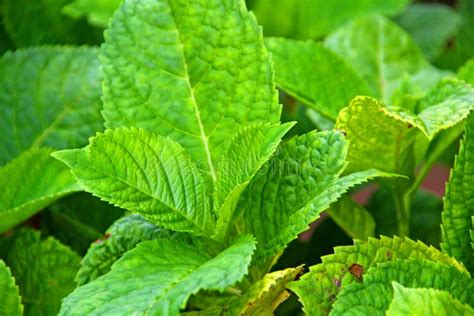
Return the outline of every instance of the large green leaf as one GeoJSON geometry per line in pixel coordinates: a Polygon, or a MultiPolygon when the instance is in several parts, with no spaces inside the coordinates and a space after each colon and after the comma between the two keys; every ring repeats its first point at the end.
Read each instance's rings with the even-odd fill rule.
{"type": "Polygon", "coordinates": [[[108,25],[111,17],[122,1],[123,0],[73,0],[65,5],[62,10],[63,13],[76,19],[86,17],[90,24],[102,28],[106,28],[108,25]]]}
{"type": "Polygon", "coordinates": [[[115,12],[110,29],[105,32],[106,43],[102,46],[101,58],[105,80],[103,85],[104,99],[104,115],[107,127],[135,126],[170,137],[180,143],[215,181],[217,162],[224,154],[232,138],[242,127],[259,122],[278,123],[281,109],[278,103],[269,56],[264,46],[261,31],[253,15],[248,12],[242,0],[219,1],[215,0],[178,1],[174,0],[142,0],[138,1],[127,1],[115,12]]]}
{"type": "Polygon", "coordinates": [[[77,285],[81,286],[89,282],[110,271],[111,265],[129,250],[133,248],[142,241],[163,238],[173,239],[175,234],[168,230],[160,228],[148,222],[140,214],[133,214],[124,217],[115,222],[107,231],[103,238],[99,239],[91,245],[87,253],[81,261],[81,266],[76,277],[77,285]]]}
{"type": "Polygon", "coordinates": [[[19,316],[23,315],[23,307],[21,304],[21,299],[19,295],[19,290],[17,286],[9,268],[5,265],[4,261],[0,260],[0,296],[2,302],[0,306],[0,314],[3,315],[19,316]]]}
{"type": "Polygon", "coordinates": [[[211,209],[209,198],[206,193],[206,186],[205,181],[185,150],[171,139],[156,135],[143,129],[129,128],[121,128],[113,130],[107,130],[91,139],[89,145],[83,149],[67,150],[57,152],[52,155],[70,166],[73,173],[85,190],[117,206],[131,211],[140,213],[152,222],[174,230],[192,232],[198,235],[211,235],[214,231],[215,217],[211,209]]]}
{"type": "Polygon", "coordinates": [[[309,41],[298,41],[280,38],[267,38],[265,42],[267,47],[272,54],[276,76],[276,81],[279,87],[302,102],[333,120],[337,118],[340,109],[348,105],[351,99],[358,95],[370,95],[371,91],[367,83],[341,58],[326,48],[322,44],[309,41]]]}
{"type": "Polygon", "coordinates": [[[310,272],[306,274],[298,281],[289,284],[289,288],[297,294],[302,302],[305,310],[309,315],[327,314],[339,293],[349,285],[360,280],[356,276],[351,273],[351,267],[356,264],[362,267],[362,273],[372,267],[377,265],[377,263],[391,261],[396,259],[419,258],[426,259],[451,265],[466,277],[468,274],[464,267],[452,258],[433,247],[429,247],[421,242],[415,242],[407,238],[403,239],[396,237],[393,239],[386,237],[382,237],[378,239],[369,238],[368,241],[355,241],[353,246],[339,246],[334,249],[334,254],[322,257],[322,263],[314,266],[310,267],[310,272]]]}
{"type": "Polygon", "coordinates": [[[428,60],[432,60],[439,56],[448,40],[456,31],[461,19],[458,13],[452,8],[445,4],[429,3],[416,3],[409,6],[396,20],[413,38],[428,60]]]}
{"type": "Polygon", "coordinates": [[[403,89],[403,85],[407,79],[411,86],[411,94],[420,95],[439,80],[441,75],[430,66],[413,40],[398,26],[389,20],[380,16],[369,16],[356,19],[345,25],[326,39],[326,46],[344,58],[368,82],[375,94],[374,96],[390,104],[399,89],[403,89]]]}
{"type": "Polygon", "coordinates": [[[243,129],[235,136],[228,149],[226,157],[220,160],[217,166],[217,179],[215,187],[215,195],[214,204],[218,218],[215,235],[215,238],[222,239],[226,233],[241,194],[256,173],[275,151],[283,136],[295,123],[288,123],[283,125],[252,125],[243,129]]]}
{"type": "MultiPolygon", "coordinates": [[[[85,145],[89,136],[102,129],[100,90],[100,82],[101,76],[99,70],[98,50],[94,48],[83,47],[79,48],[68,47],[46,47],[48,46],[15,51],[6,53],[0,60],[0,129],[3,133],[0,142],[0,166],[28,149],[43,146],[53,147],[58,149],[71,148],[85,145]]],[[[23,6],[30,7],[29,3],[23,6]]]]}
{"type": "Polygon", "coordinates": [[[56,315],[59,310],[61,300],[73,290],[75,286],[74,277],[79,267],[79,263],[80,259],[78,255],[52,238],[41,240],[39,232],[28,230],[21,230],[15,239],[6,260],[19,286],[23,304],[25,308],[25,315],[56,315]]]}
{"type": "Polygon", "coordinates": [[[283,249],[292,240],[300,233],[307,229],[309,224],[319,217],[320,212],[324,211],[330,204],[334,202],[351,187],[374,177],[386,175],[375,170],[370,170],[340,178],[346,164],[347,143],[341,133],[336,131],[327,132],[313,132],[294,138],[283,145],[277,154],[253,180],[241,198],[242,222],[245,231],[255,236],[258,242],[257,258],[262,259],[273,256],[283,249]]]}
{"type": "Polygon", "coordinates": [[[474,115],[471,114],[466,123],[464,139],[461,143],[459,154],[456,158],[454,167],[451,173],[449,181],[446,187],[444,210],[442,214],[442,228],[443,238],[442,249],[459,260],[464,263],[469,270],[474,274],[474,252],[471,243],[472,242],[471,235],[473,233],[474,199],[474,115]]]}
{"type": "Polygon", "coordinates": [[[77,289],[68,297],[64,300],[60,315],[101,315],[105,314],[122,315],[177,315],[180,309],[184,308],[189,297],[201,290],[213,290],[222,291],[240,281],[247,272],[255,246],[255,241],[249,236],[243,236],[228,248],[216,256],[212,257],[200,250],[185,243],[166,239],[161,239],[143,242],[127,253],[112,266],[111,272],[77,289]]]}
{"type": "Polygon", "coordinates": [[[474,280],[464,273],[463,273],[451,266],[422,259],[411,259],[409,260],[400,260],[379,264],[375,267],[370,268],[364,276],[362,283],[354,283],[344,288],[338,296],[334,305],[331,315],[345,315],[349,314],[372,315],[385,315],[385,311],[388,309],[393,296],[392,282],[394,281],[406,287],[417,287],[430,288],[447,291],[456,299],[462,303],[474,304],[474,280]]]}
{"type": "Polygon", "coordinates": [[[392,283],[394,294],[393,299],[386,313],[387,316],[412,315],[425,315],[429,316],[440,315],[463,315],[468,316],[474,314],[474,309],[471,307],[460,302],[452,297],[449,292],[437,290],[429,288],[406,288],[395,282],[392,283]]]}
{"type": "Polygon", "coordinates": [[[474,86],[474,58],[473,58],[469,60],[458,70],[458,76],[465,81],[474,86]]]}
{"type": "Polygon", "coordinates": [[[263,26],[265,35],[302,38],[305,39],[322,37],[355,17],[377,13],[391,15],[398,13],[409,3],[409,0],[373,0],[357,1],[335,0],[328,1],[322,0],[255,0],[251,8],[255,13],[259,22],[263,26]]]}
{"type": "Polygon", "coordinates": [[[59,198],[74,191],[79,191],[80,189],[70,171],[61,163],[50,157],[52,150],[43,148],[41,149],[32,149],[24,153],[4,166],[0,167],[0,186],[2,189],[2,194],[0,194],[0,232],[3,232],[18,224],[59,198]]]}

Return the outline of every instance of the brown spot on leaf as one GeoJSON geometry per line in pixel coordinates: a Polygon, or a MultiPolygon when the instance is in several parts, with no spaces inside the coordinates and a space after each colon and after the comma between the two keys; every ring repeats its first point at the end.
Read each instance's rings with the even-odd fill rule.
{"type": "Polygon", "coordinates": [[[362,275],[364,271],[363,267],[360,265],[355,263],[350,266],[349,271],[353,276],[359,280],[362,278],[362,275]]]}

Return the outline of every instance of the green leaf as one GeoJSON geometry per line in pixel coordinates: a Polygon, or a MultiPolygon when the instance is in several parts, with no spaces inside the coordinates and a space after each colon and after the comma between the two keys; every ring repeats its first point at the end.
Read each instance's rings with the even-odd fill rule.
{"type": "Polygon", "coordinates": [[[453,9],[447,5],[435,3],[416,3],[409,6],[396,20],[412,37],[428,60],[433,60],[441,54],[445,45],[450,37],[454,35],[461,21],[460,15],[453,9]]]}
{"type": "Polygon", "coordinates": [[[112,223],[123,215],[124,211],[108,203],[106,203],[86,192],[80,192],[63,198],[49,206],[42,214],[41,219],[41,225],[42,233],[54,237],[64,244],[70,247],[79,254],[84,255],[92,242],[102,237],[106,230],[112,223]]]}
{"type": "Polygon", "coordinates": [[[75,287],[74,277],[79,267],[79,263],[80,259],[78,255],[51,237],[41,241],[39,232],[24,229],[20,231],[18,235],[15,239],[6,260],[19,286],[23,304],[25,309],[24,315],[55,315],[59,310],[61,299],[70,293],[75,287]]]}
{"type": "Polygon", "coordinates": [[[107,231],[103,238],[98,240],[92,244],[87,253],[81,261],[81,266],[76,277],[77,285],[81,286],[109,272],[112,265],[116,261],[129,250],[133,249],[138,244],[143,241],[161,238],[173,239],[174,233],[168,230],[160,228],[148,222],[140,214],[133,214],[124,217],[115,222],[107,231]]]}
{"type": "Polygon", "coordinates": [[[196,293],[200,290],[213,290],[222,291],[240,281],[247,272],[255,246],[255,241],[248,235],[242,237],[221,253],[216,256],[212,257],[198,249],[185,243],[164,239],[143,242],[134,249],[128,252],[112,266],[111,272],[77,289],[68,297],[64,300],[60,314],[65,315],[75,314],[88,315],[100,315],[104,314],[123,315],[143,315],[147,314],[156,315],[177,315],[180,309],[184,308],[190,295],[196,293]]]}
{"type": "Polygon", "coordinates": [[[301,232],[305,231],[310,223],[318,218],[320,213],[339,198],[351,187],[374,177],[387,175],[374,170],[370,170],[340,178],[346,164],[347,143],[341,133],[336,131],[312,132],[292,139],[283,145],[276,156],[270,160],[264,169],[256,175],[242,197],[240,205],[243,213],[242,224],[246,232],[251,233],[257,240],[258,244],[257,259],[261,260],[275,255],[280,251],[301,232]]]}
{"type": "Polygon", "coordinates": [[[303,268],[302,266],[295,268],[290,268],[283,270],[273,272],[265,275],[262,279],[257,282],[243,295],[230,305],[227,311],[230,315],[235,315],[250,316],[254,315],[265,316],[270,316],[274,315],[274,310],[284,301],[289,297],[289,294],[285,287],[288,282],[292,281],[302,272],[303,268]]]}
{"type": "Polygon", "coordinates": [[[215,197],[214,201],[218,218],[215,235],[214,238],[221,239],[226,233],[229,225],[232,219],[239,197],[254,176],[262,166],[271,156],[277,148],[283,136],[295,123],[288,123],[283,125],[252,125],[239,131],[232,141],[227,151],[226,157],[219,160],[217,167],[217,179],[215,187],[215,197]]]}
{"type": "Polygon", "coordinates": [[[340,246],[334,248],[334,254],[322,257],[322,263],[314,266],[310,267],[310,272],[305,274],[300,280],[289,284],[289,288],[297,294],[303,304],[305,311],[310,315],[319,314],[327,314],[340,291],[358,280],[349,270],[353,264],[360,265],[364,272],[378,263],[390,261],[397,259],[418,258],[426,259],[453,266],[453,269],[458,269],[464,276],[469,274],[462,265],[452,258],[433,247],[427,246],[420,241],[416,242],[406,238],[402,239],[397,237],[393,239],[381,236],[381,239],[368,238],[368,241],[360,241],[356,240],[352,246],[340,246]]]}
{"type": "Polygon", "coordinates": [[[409,260],[400,260],[379,264],[375,267],[371,268],[364,276],[362,283],[354,283],[344,288],[338,296],[333,308],[331,315],[344,315],[351,314],[374,315],[385,315],[385,311],[388,309],[393,296],[392,282],[394,281],[406,287],[415,287],[430,288],[447,291],[456,299],[463,303],[471,304],[474,303],[474,280],[464,273],[451,266],[422,259],[411,259],[409,260]]]}
{"type": "Polygon", "coordinates": [[[130,128],[111,129],[91,139],[89,145],[83,149],[68,150],[56,152],[52,155],[67,164],[85,190],[119,207],[141,214],[153,223],[175,230],[210,236],[213,232],[215,223],[214,215],[211,209],[209,198],[206,194],[206,183],[197,168],[183,148],[171,139],[156,135],[142,129],[130,128]]]}
{"type": "Polygon", "coordinates": [[[471,114],[466,122],[464,138],[461,143],[459,154],[456,158],[454,167],[451,172],[449,181],[446,187],[444,210],[442,214],[442,229],[443,241],[441,246],[444,251],[461,261],[474,274],[474,253],[471,244],[472,240],[471,235],[474,229],[472,219],[474,215],[474,190],[473,192],[474,181],[474,115],[471,114]]]}
{"type": "Polygon", "coordinates": [[[406,288],[395,282],[392,282],[394,292],[394,296],[389,308],[386,312],[386,316],[411,315],[438,315],[442,314],[447,315],[474,315],[474,309],[471,307],[460,302],[452,297],[449,292],[436,290],[429,288],[419,288],[415,289],[411,288],[406,288]]]}
{"type": "Polygon", "coordinates": [[[122,0],[74,0],[68,3],[62,8],[62,12],[67,15],[73,18],[78,19],[85,16],[90,24],[101,28],[105,28],[108,26],[110,18],[111,18],[114,12],[119,6],[122,0]]]}
{"type": "Polygon", "coordinates": [[[372,90],[376,92],[374,96],[387,103],[392,103],[393,97],[406,79],[405,74],[410,77],[411,84],[415,86],[418,93],[425,91],[439,80],[441,75],[430,66],[412,39],[398,26],[389,20],[380,16],[368,16],[353,20],[328,37],[325,42],[326,46],[343,58],[368,82],[372,90]]]}
{"type": "MultiPolygon", "coordinates": [[[[71,148],[85,145],[89,136],[102,129],[100,90],[100,84],[101,76],[99,70],[98,50],[94,48],[84,47],[77,48],[56,46],[52,47],[48,46],[8,52],[0,58],[0,109],[2,113],[0,117],[0,129],[3,133],[0,143],[0,166],[28,149],[44,146],[60,149],[71,148]]],[[[28,22],[29,32],[33,26],[28,22]]],[[[23,4],[28,8],[32,4],[23,4]]]]}
{"type": "Polygon", "coordinates": [[[469,60],[458,70],[458,76],[463,80],[474,86],[474,58],[473,58],[469,60]]]}
{"type": "Polygon", "coordinates": [[[17,47],[22,47],[33,46],[42,44],[73,43],[77,42],[79,35],[74,20],[62,14],[60,9],[71,0],[37,0],[33,2],[26,0],[2,0],[3,10],[3,21],[8,34],[17,47]]]}
{"type": "Polygon", "coordinates": [[[79,191],[80,189],[70,172],[64,165],[50,157],[52,150],[43,148],[41,149],[32,149],[24,153],[4,166],[0,167],[0,187],[4,188],[0,196],[0,232],[3,232],[18,224],[59,198],[74,191],[79,191]],[[24,183],[27,179],[27,185],[24,183]]]}
{"type": "Polygon", "coordinates": [[[184,3],[166,0],[144,0],[140,1],[127,1],[116,11],[109,30],[105,34],[106,40],[101,52],[102,69],[105,79],[103,86],[104,98],[104,115],[107,127],[135,126],[143,128],[158,134],[165,135],[178,142],[189,152],[193,160],[202,162],[202,167],[215,181],[217,161],[224,155],[232,139],[241,128],[252,123],[278,123],[281,109],[278,103],[269,56],[263,44],[261,31],[253,15],[248,12],[242,0],[234,0],[223,2],[219,0],[188,2],[184,3]]]}
{"type": "Polygon", "coordinates": [[[353,18],[364,15],[377,13],[389,15],[395,14],[401,11],[409,2],[408,0],[385,0],[352,1],[338,0],[327,1],[321,0],[255,0],[255,4],[251,8],[255,13],[260,24],[263,25],[265,35],[275,36],[292,37],[303,39],[319,38],[329,33],[353,18]]]}
{"type": "Polygon", "coordinates": [[[0,260],[0,296],[2,299],[2,303],[0,307],[0,314],[4,315],[19,316],[23,315],[23,307],[21,304],[21,299],[19,295],[19,290],[17,286],[9,268],[5,264],[3,260],[0,260]]]}
{"type": "Polygon", "coordinates": [[[333,204],[328,211],[329,216],[352,238],[359,239],[365,239],[369,237],[374,237],[374,233],[376,225],[372,215],[362,206],[357,203],[350,197],[344,197],[337,202],[333,204]]]}
{"type": "Polygon", "coordinates": [[[341,58],[326,48],[322,44],[310,41],[298,41],[280,38],[267,38],[265,42],[268,49],[272,54],[275,67],[277,85],[286,92],[308,106],[316,110],[332,120],[336,119],[340,109],[348,105],[351,99],[358,95],[367,95],[372,94],[370,89],[366,82],[341,58]]]}
{"type": "Polygon", "coordinates": [[[347,168],[346,172],[351,172],[363,170],[370,168],[375,168],[383,171],[409,175],[412,168],[413,160],[413,152],[412,148],[418,131],[414,126],[423,127],[423,122],[413,114],[400,108],[388,108],[376,100],[368,97],[356,97],[349,106],[341,111],[336,123],[336,128],[345,132],[349,144],[348,155],[349,164],[347,168]]]}

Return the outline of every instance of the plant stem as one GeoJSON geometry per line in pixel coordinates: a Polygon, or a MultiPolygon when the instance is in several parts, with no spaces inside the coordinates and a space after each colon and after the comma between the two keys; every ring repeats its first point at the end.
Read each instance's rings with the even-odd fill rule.
{"type": "Polygon", "coordinates": [[[397,192],[394,197],[395,201],[395,207],[397,216],[398,234],[401,237],[409,236],[410,230],[410,220],[411,214],[410,209],[411,203],[411,199],[409,195],[405,194],[405,192],[397,192]]]}

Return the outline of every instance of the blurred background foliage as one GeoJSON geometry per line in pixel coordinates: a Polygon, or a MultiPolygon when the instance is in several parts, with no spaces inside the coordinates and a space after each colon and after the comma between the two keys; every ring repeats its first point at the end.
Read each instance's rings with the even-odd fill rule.
{"type": "MultiPolygon", "coordinates": [[[[439,70],[454,73],[474,55],[474,0],[442,1],[369,0],[247,0],[247,7],[254,12],[265,36],[320,42],[341,27],[359,17],[373,14],[382,15],[399,25],[415,42],[428,62],[439,70]]],[[[103,41],[103,32],[121,0],[0,0],[0,52],[47,44],[100,45],[103,41]]],[[[320,257],[333,252],[332,248],[337,245],[352,244],[352,238],[364,238],[381,235],[391,236],[396,233],[395,210],[390,201],[390,193],[372,184],[361,189],[328,210],[312,227],[309,231],[291,244],[275,266],[276,270],[304,263],[308,266],[320,262],[320,257]],[[363,220],[360,225],[348,225],[338,220],[338,211],[349,208],[363,220]]],[[[25,225],[37,228],[46,236],[54,236],[80,254],[84,254],[91,242],[100,238],[111,223],[121,216],[123,212],[85,193],[78,193],[59,200],[42,213],[27,221],[25,225]]],[[[410,225],[412,237],[439,248],[442,199],[445,184],[458,146],[457,137],[438,159],[413,200],[413,214],[410,225]]],[[[323,130],[333,128],[334,121],[281,90],[280,101],[284,106],[282,121],[298,121],[298,125],[291,131],[290,136],[316,129],[323,130]]],[[[297,300],[293,297],[278,309],[279,315],[294,315],[299,309],[297,300]]],[[[0,255],[10,243],[4,238],[0,244],[0,255]]],[[[440,135],[438,142],[444,141],[440,135]]],[[[430,146],[436,146],[436,140],[430,146]]]]}

